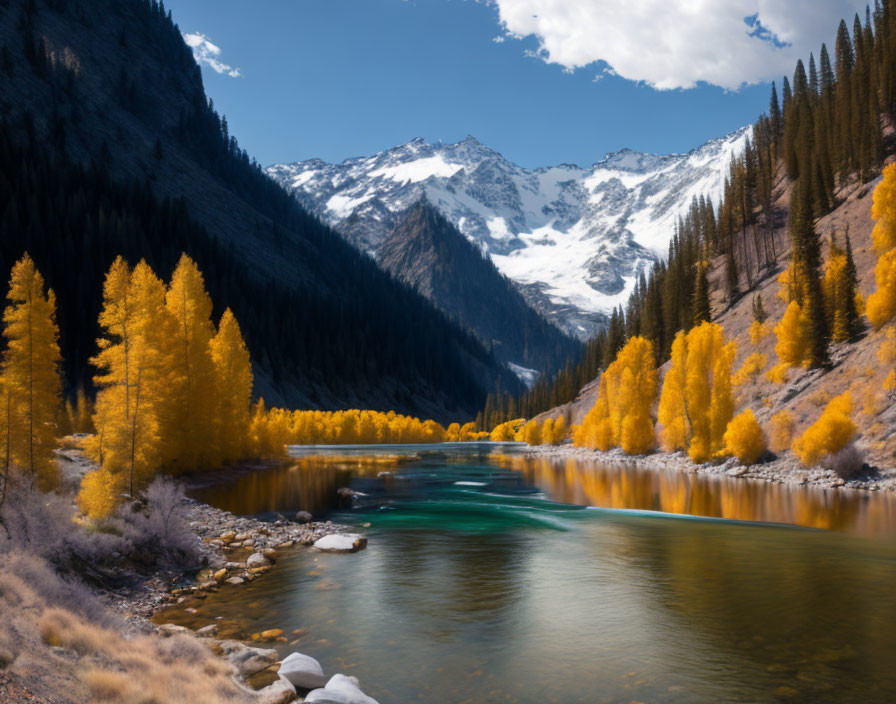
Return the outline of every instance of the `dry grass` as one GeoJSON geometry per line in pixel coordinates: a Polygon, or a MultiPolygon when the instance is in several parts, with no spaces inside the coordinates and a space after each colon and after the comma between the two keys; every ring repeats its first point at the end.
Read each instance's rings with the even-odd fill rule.
{"type": "Polygon", "coordinates": [[[82,585],[64,580],[37,558],[17,553],[0,554],[0,657],[7,665],[5,672],[36,694],[56,702],[64,692],[64,701],[76,704],[217,704],[223,702],[252,702],[256,697],[233,681],[231,666],[214,655],[202,641],[190,635],[176,635],[166,639],[156,635],[127,635],[122,623],[108,615],[105,609],[82,585]]]}

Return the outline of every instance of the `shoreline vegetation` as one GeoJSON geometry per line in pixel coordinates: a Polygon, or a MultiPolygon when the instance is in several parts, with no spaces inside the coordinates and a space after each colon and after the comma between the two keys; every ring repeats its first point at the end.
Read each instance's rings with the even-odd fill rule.
{"type": "Polygon", "coordinates": [[[571,459],[583,462],[596,462],[614,466],[627,466],[660,471],[669,470],[793,486],[813,486],[826,489],[843,489],[861,491],[881,491],[896,492],[896,469],[881,470],[866,466],[862,472],[850,479],[844,479],[836,471],[819,466],[804,467],[796,457],[786,455],[767,458],[765,462],[745,466],[732,457],[723,461],[696,463],[685,452],[657,450],[648,453],[629,455],[619,448],[604,450],[577,446],[568,443],[560,445],[540,445],[527,447],[523,453],[526,457],[560,461],[571,459]]]}

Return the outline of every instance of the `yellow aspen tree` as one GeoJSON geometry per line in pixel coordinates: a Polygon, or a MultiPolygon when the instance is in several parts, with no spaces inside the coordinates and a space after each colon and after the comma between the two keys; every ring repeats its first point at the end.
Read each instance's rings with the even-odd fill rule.
{"type": "Polygon", "coordinates": [[[529,420],[519,432],[518,439],[530,445],[538,445],[542,444],[542,425],[534,420],[529,420]]]}
{"type": "Polygon", "coordinates": [[[873,327],[878,330],[896,318],[896,247],[880,257],[875,269],[876,290],[870,294],[866,302],[866,314],[873,327]]]}
{"type": "Polygon", "coordinates": [[[857,432],[857,427],[851,418],[852,408],[851,396],[848,391],[828,403],[818,420],[805,431],[802,436],[794,441],[792,449],[806,467],[814,466],[827,456],[833,455],[844,449],[853,439],[857,432]]]}
{"type": "Polygon", "coordinates": [[[223,461],[233,461],[249,455],[248,445],[251,399],[253,380],[250,356],[236,319],[228,307],[223,314],[216,334],[210,342],[210,353],[214,369],[215,393],[216,443],[223,461]]]}
{"type": "Polygon", "coordinates": [[[661,426],[660,439],[665,450],[672,451],[686,449],[690,440],[691,426],[686,397],[687,345],[687,334],[680,330],[676,335],[671,348],[671,364],[664,379],[658,410],[658,422],[661,426]]]}
{"type": "Polygon", "coordinates": [[[615,445],[615,441],[612,423],[610,419],[608,392],[608,370],[601,375],[598,397],[594,405],[586,415],[582,423],[576,430],[574,434],[574,442],[575,446],[589,447],[605,451],[609,450],[615,445]]]}
{"type": "Polygon", "coordinates": [[[714,454],[724,454],[724,434],[734,414],[735,404],[733,396],[732,371],[733,363],[736,356],[737,346],[735,342],[731,341],[724,345],[716,356],[714,361],[712,375],[712,389],[710,410],[711,424],[711,445],[714,454]]]}
{"type": "Polygon", "coordinates": [[[896,248],[896,165],[892,164],[883,169],[883,178],[873,192],[872,217],[876,222],[872,233],[873,247],[880,256],[896,248]]]}
{"type": "Polygon", "coordinates": [[[212,321],[212,302],[205,289],[203,277],[195,263],[184,254],[175,269],[166,294],[165,305],[174,322],[172,339],[168,341],[173,354],[174,374],[172,381],[172,402],[171,435],[165,439],[173,465],[182,470],[193,469],[213,462],[215,442],[212,430],[212,420],[216,410],[215,382],[209,344],[216,333],[212,321]]]}
{"type": "Polygon", "coordinates": [[[735,342],[726,343],[723,327],[719,324],[705,322],[691,330],[687,336],[687,355],[685,384],[687,408],[691,421],[691,436],[688,451],[693,461],[700,463],[708,461],[714,455],[722,451],[724,431],[733,414],[734,405],[732,396],[731,369],[736,351],[735,342]]]}
{"type": "Polygon", "coordinates": [[[804,316],[800,306],[796,301],[792,301],[788,306],[781,321],[774,329],[777,340],[775,347],[778,363],[768,374],[769,379],[778,383],[783,383],[784,377],[788,368],[804,364],[809,354],[809,344],[804,316]]]}
{"type": "Polygon", "coordinates": [[[43,489],[53,488],[59,479],[53,452],[56,444],[56,419],[61,400],[61,381],[58,370],[61,359],[58,343],[59,334],[55,316],[56,305],[54,291],[45,292],[44,280],[27,254],[12,269],[7,306],[3,314],[4,334],[7,344],[2,363],[2,380],[9,394],[12,419],[11,448],[12,461],[43,489]]]}
{"type": "Polygon", "coordinates": [[[792,445],[795,422],[794,416],[790,411],[782,410],[771,417],[768,424],[769,448],[776,453],[780,453],[789,449],[792,445]]]}
{"type": "Polygon", "coordinates": [[[764,432],[757,421],[751,409],[747,408],[730,421],[724,435],[724,444],[726,452],[736,457],[743,465],[753,465],[767,450],[767,439],[764,432]]]}
{"type": "Polygon", "coordinates": [[[564,416],[560,416],[554,420],[554,421],[549,442],[555,445],[561,444],[566,439],[567,431],[566,421],[564,416]]]}
{"type": "Polygon", "coordinates": [[[759,376],[768,363],[768,357],[762,353],[754,352],[747,357],[732,378],[732,383],[736,386],[742,386],[746,384],[755,384],[759,376]]]}
{"type": "Polygon", "coordinates": [[[633,337],[628,341],[602,375],[597,401],[574,436],[576,444],[605,450],[615,445],[619,446],[628,454],[641,454],[653,448],[656,442],[653,424],[650,413],[657,394],[657,373],[652,342],[643,337],[633,337]]]}
{"type": "Polygon", "coordinates": [[[877,357],[880,363],[889,371],[884,383],[884,389],[887,391],[896,391],[896,326],[891,326],[887,331],[885,338],[880,345],[877,353],[877,357]]]}
{"type": "Polygon", "coordinates": [[[542,424],[541,429],[541,444],[553,444],[554,423],[554,419],[550,418],[546,418],[542,424]]]}

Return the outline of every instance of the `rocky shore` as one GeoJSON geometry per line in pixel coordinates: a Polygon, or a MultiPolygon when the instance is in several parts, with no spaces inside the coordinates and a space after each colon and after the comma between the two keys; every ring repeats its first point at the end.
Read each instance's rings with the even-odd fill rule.
{"type": "Polygon", "coordinates": [[[524,453],[529,457],[562,460],[569,459],[598,462],[616,466],[635,466],[640,468],[656,470],[676,470],[689,473],[712,475],[791,485],[809,485],[821,488],[862,490],[869,491],[896,491],[896,470],[890,469],[883,470],[866,465],[860,474],[848,480],[842,478],[834,471],[820,467],[805,468],[792,456],[775,457],[751,466],[741,465],[734,457],[718,463],[695,464],[684,452],[671,452],[657,451],[649,454],[632,456],[627,455],[618,448],[608,451],[597,450],[565,444],[558,446],[545,445],[529,447],[524,453]]]}

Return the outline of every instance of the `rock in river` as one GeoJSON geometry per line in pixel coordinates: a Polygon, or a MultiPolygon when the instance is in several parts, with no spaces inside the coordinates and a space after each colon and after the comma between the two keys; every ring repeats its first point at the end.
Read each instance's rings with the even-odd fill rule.
{"type": "Polygon", "coordinates": [[[300,511],[296,513],[295,519],[299,524],[304,524],[308,523],[312,521],[312,514],[306,511],[300,511]]]}
{"type": "Polygon", "coordinates": [[[296,687],[311,689],[322,687],[326,684],[327,680],[319,663],[316,659],[300,653],[294,652],[282,661],[278,673],[296,687]]]}
{"type": "Polygon", "coordinates": [[[324,688],[311,691],[305,699],[305,704],[378,704],[374,699],[364,694],[361,690],[357,678],[336,674],[329,680],[324,688]]]}
{"type": "Polygon", "coordinates": [[[261,567],[266,566],[270,564],[270,562],[266,556],[259,552],[251,554],[247,560],[246,564],[249,569],[261,567]]]}
{"type": "Polygon", "coordinates": [[[355,552],[365,548],[368,540],[364,537],[356,534],[332,534],[319,539],[312,545],[316,549],[328,552],[355,552]]]}

